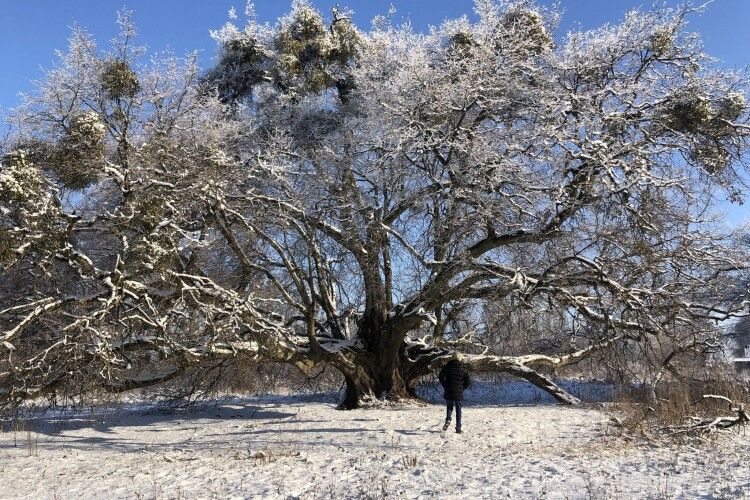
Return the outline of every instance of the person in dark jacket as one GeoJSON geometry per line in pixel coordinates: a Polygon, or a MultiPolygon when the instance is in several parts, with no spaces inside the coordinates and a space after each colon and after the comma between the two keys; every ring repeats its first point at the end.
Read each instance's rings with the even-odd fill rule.
{"type": "Polygon", "coordinates": [[[448,429],[451,422],[453,409],[455,406],[456,412],[456,433],[462,433],[462,403],[464,390],[470,386],[471,382],[470,378],[465,366],[461,362],[462,357],[460,353],[454,353],[453,357],[441,370],[439,374],[439,380],[444,390],[444,397],[446,401],[446,419],[443,428],[444,431],[448,429]]]}

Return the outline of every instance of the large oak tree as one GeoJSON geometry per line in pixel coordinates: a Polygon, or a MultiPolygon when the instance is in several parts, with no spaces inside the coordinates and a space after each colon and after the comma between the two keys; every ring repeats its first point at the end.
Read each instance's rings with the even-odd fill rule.
{"type": "Polygon", "coordinates": [[[84,31],[75,31],[67,51],[10,118],[15,131],[6,142],[0,179],[0,397],[7,405],[60,391],[73,394],[97,388],[120,391],[162,383],[196,367],[258,359],[291,363],[308,372],[320,366],[334,366],[346,379],[345,409],[371,398],[410,396],[417,381],[462,348],[472,369],[505,371],[533,382],[566,403],[578,402],[543,373],[616,349],[658,363],[660,378],[676,355],[712,348],[717,321],[742,313],[744,295],[726,293],[748,262],[741,246],[722,227],[716,200],[742,201],[742,175],[750,132],[744,75],[714,69],[697,36],[685,30],[690,8],[628,13],[622,23],[554,37],[558,14],[528,2],[477,0],[475,17],[450,20],[424,34],[377,17],[370,32],[358,29],[345,11],[335,10],[328,21],[308,3],[295,2],[290,13],[272,26],[257,23],[250,6],[245,27],[228,24],[213,34],[221,49],[214,67],[201,73],[194,58],[164,57],[144,65],[129,18],[121,17],[122,35],[103,53],[84,31]],[[554,341],[541,351],[509,354],[493,349],[491,311],[548,318],[537,335],[554,341]]]}

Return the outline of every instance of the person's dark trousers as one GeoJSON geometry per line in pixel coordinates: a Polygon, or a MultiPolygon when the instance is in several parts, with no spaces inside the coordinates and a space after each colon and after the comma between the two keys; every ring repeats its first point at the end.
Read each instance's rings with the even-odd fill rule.
{"type": "Polygon", "coordinates": [[[451,421],[454,405],[456,410],[456,431],[461,430],[462,406],[462,400],[446,400],[446,424],[449,424],[451,421]]]}

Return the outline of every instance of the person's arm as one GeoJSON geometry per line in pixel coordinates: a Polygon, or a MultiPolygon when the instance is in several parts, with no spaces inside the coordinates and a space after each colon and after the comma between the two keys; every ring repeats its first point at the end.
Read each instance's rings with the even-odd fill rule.
{"type": "Polygon", "coordinates": [[[445,366],[440,370],[438,378],[441,385],[444,386],[445,386],[446,382],[446,366],[445,366]]]}
{"type": "Polygon", "coordinates": [[[463,382],[463,387],[464,389],[468,388],[471,384],[471,380],[470,376],[468,372],[466,372],[464,373],[463,382]]]}

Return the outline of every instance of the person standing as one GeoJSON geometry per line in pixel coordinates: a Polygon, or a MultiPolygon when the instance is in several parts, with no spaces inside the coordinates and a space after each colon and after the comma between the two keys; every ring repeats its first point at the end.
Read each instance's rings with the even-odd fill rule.
{"type": "Polygon", "coordinates": [[[439,380],[444,390],[444,397],[446,401],[446,417],[443,432],[449,428],[452,418],[453,409],[455,408],[456,414],[456,433],[462,433],[462,403],[464,394],[464,390],[470,386],[471,380],[468,372],[465,366],[462,362],[462,356],[459,352],[454,352],[452,359],[442,368],[439,374],[439,380]]]}

